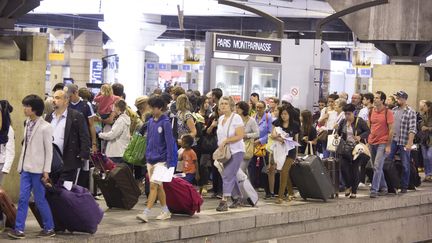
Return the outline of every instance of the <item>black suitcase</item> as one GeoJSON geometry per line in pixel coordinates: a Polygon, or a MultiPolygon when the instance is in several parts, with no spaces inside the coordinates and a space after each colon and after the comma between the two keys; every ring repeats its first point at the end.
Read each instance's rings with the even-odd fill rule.
{"type": "Polygon", "coordinates": [[[141,194],[141,192],[135,180],[129,167],[125,164],[118,164],[114,169],[105,174],[105,173],[97,171],[93,174],[94,180],[96,184],[101,191],[106,202],[109,208],[119,208],[130,209],[134,207],[138,201],[138,199],[141,194]]]}
{"type": "Polygon", "coordinates": [[[334,194],[331,195],[331,198],[338,198],[339,196],[339,188],[340,168],[340,162],[338,159],[331,157],[332,158],[323,159],[322,161],[324,165],[325,169],[326,168],[331,180],[334,190],[334,194]]]}
{"type": "Polygon", "coordinates": [[[390,159],[386,158],[384,162],[383,169],[384,177],[386,181],[388,192],[392,193],[396,193],[396,190],[400,188],[401,179],[400,174],[394,161],[390,159]]]}
{"type": "Polygon", "coordinates": [[[297,159],[292,166],[290,173],[291,178],[294,184],[296,184],[302,198],[306,200],[307,198],[320,199],[324,200],[326,202],[335,192],[334,187],[331,180],[329,175],[320,158],[314,155],[312,155],[297,159]]]}

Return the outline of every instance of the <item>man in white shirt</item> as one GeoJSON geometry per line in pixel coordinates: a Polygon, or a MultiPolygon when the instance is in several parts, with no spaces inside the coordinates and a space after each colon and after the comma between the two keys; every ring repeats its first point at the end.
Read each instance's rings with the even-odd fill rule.
{"type": "Polygon", "coordinates": [[[374,99],[374,95],[371,93],[367,93],[363,95],[363,99],[362,104],[363,102],[363,107],[360,111],[358,115],[358,117],[359,117],[366,121],[369,121],[369,116],[370,112],[373,107],[374,99]]]}

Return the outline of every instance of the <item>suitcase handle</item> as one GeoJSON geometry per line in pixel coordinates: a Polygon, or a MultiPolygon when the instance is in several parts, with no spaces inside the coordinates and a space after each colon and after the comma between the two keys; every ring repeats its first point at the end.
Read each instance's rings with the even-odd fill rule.
{"type": "Polygon", "coordinates": [[[92,161],[94,165],[96,165],[95,160],[92,159],[95,157],[103,173],[106,173],[106,171],[104,167],[102,162],[101,161],[98,156],[98,154],[92,154],[95,156],[90,156],[90,160],[92,161]]]}

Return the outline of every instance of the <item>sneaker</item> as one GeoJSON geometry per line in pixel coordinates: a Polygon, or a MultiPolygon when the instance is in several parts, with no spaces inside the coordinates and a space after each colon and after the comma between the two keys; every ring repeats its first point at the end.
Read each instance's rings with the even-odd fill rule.
{"type": "Polygon", "coordinates": [[[351,199],[355,199],[356,198],[356,194],[353,194],[353,193],[348,197],[351,199]]]}
{"type": "Polygon", "coordinates": [[[12,230],[12,231],[8,233],[8,236],[13,239],[25,239],[25,235],[24,232],[18,231],[20,230],[12,230]]]}
{"type": "Polygon", "coordinates": [[[266,194],[264,198],[265,200],[270,199],[272,198],[272,194],[266,194]]]}
{"type": "Polygon", "coordinates": [[[276,204],[282,204],[283,203],[283,199],[281,198],[277,198],[275,201],[276,204]]]}
{"type": "Polygon", "coordinates": [[[377,198],[378,197],[378,193],[374,192],[371,192],[370,194],[370,198],[377,198]]]}
{"type": "Polygon", "coordinates": [[[367,187],[364,183],[360,182],[358,186],[358,189],[363,190],[367,189],[367,187]]]}
{"type": "Polygon", "coordinates": [[[171,214],[172,213],[163,211],[155,218],[158,220],[164,220],[169,219],[171,218],[171,214]]]}
{"type": "Polygon", "coordinates": [[[232,204],[228,207],[232,209],[236,208],[241,207],[241,203],[239,199],[234,199],[232,203],[232,204]]]}
{"type": "Polygon", "coordinates": [[[43,238],[54,237],[56,234],[54,230],[49,230],[47,231],[43,230],[36,236],[39,238],[43,238]]]}
{"type": "Polygon", "coordinates": [[[407,189],[404,188],[400,190],[400,193],[407,193],[407,189]]]}
{"type": "Polygon", "coordinates": [[[216,209],[216,211],[222,212],[223,211],[228,211],[228,206],[226,201],[220,201],[219,205],[216,209]]]}
{"type": "Polygon", "coordinates": [[[386,191],[382,191],[378,192],[379,197],[380,196],[384,196],[388,195],[388,192],[386,191]]]}
{"type": "Polygon", "coordinates": [[[136,214],[136,219],[140,220],[145,223],[149,222],[148,221],[148,215],[144,213],[142,213],[137,215],[136,214]]]}

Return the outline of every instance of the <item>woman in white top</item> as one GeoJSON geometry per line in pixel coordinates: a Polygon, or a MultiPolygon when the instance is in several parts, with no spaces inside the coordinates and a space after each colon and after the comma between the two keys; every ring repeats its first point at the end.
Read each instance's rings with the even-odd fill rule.
{"type": "Polygon", "coordinates": [[[233,113],[235,106],[234,100],[230,97],[222,97],[219,102],[219,109],[221,116],[218,120],[218,126],[217,130],[218,144],[219,148],[223,148],[225,145],[229,145],[231,153],[231,159],[224,164],[224,169],[222,173],[223,187],[223,196],[218,207],[215,209],[218,211],[228,211],[227,198],[231,197],[233,198],[233,202],[230,208],[236,208],[241,204],[239,199],[241,195],[239,185],[236,176],[237,173],[243,160],[245,148],[243,140],[244,136],[244,126],[242,118],[237,114],[233,113]]]}
{"type": "Polygon", "coordinates": [[[99,137],[104,140],[107,140],[108,142],[105,153],[113,162],[118,163],[123,163],[123,155],[130,141],[130,134],[129,130],[131,122],[129,116],[125,112],[127,105],[124,100],[117,100],[114,105],[114,111],[118,117],[113,124],[112,128],[109,132],[105,132],[99,133],[99,137]]]}

